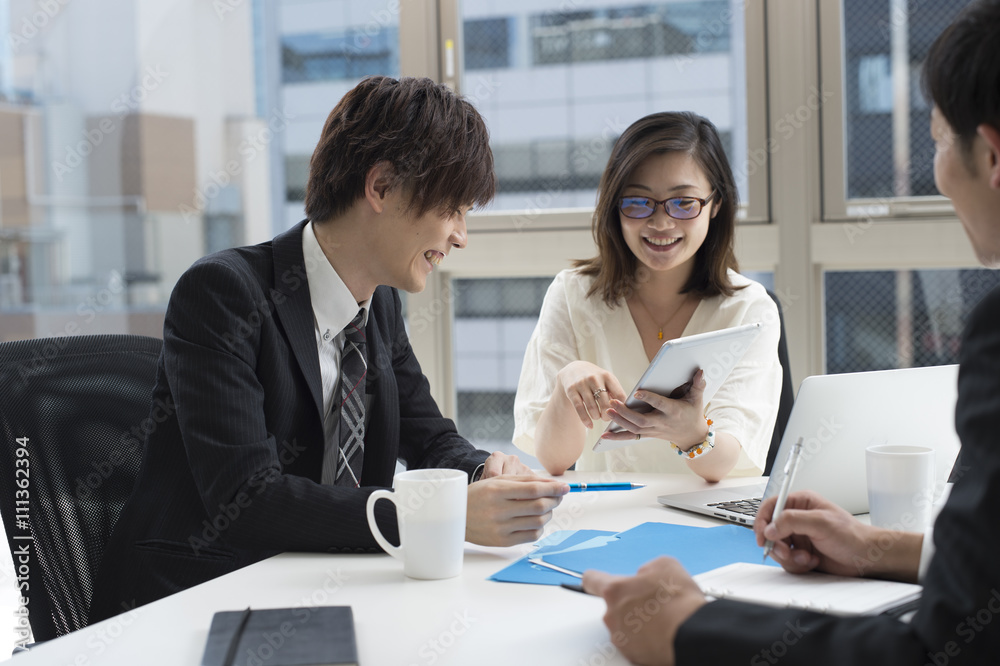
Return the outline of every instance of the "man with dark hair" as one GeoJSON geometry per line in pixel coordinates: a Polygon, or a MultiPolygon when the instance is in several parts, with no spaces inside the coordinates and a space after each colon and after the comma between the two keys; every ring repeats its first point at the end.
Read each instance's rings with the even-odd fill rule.
{"type": "MultiPolygon", "coordinates": [[[[724,599],[708,603],[690,576],[672,558],[659,558],[641,568],[637,576],[625,578],[592,571],[584,575],[584,589],[605,598],[608,608],[605,618],[613,641],[630,660],[642,664],[837,664],[921,665],[996,664],[1000,658],[1000,533],[995,513],[1000,496],[1000,288],[985,296],[968,319],[962,345],[955,425],[962,445],[955,483],[935,523],[932,537],[872,528],[812,492],[792,493],[779,519],[773,520],[775,497],[763,503],[754,527],[759,545],[769,538],[776,543],[771,556],[792,573],[810,570],[923,582],[924,588],[918,611],[909,624],[887,616],[841,618],[802,611],[769,608],[724,599]]],[[[1000,0],[974,1],[935,41],[925,65],[925,88],[934,104],[931,129],[936,144],[935,177],[939,191],[950,198],[982,264],[1000,268],[1000,0]]]]}
{"type": "MultiPolygon", "coordinates": [[[[475,450],[439,412],[407,339],[397,288],[416,293],[451,250],[466,246],[465,213],[495,196],[495,178],[487,128],[470,103],[430,80],[371,77],[356,85],[330,113],[311,162],[306,201],[308,219],[265,244],[222,251],[199,260],[178,280],[167,308],[154,402],[171,406],[145,438],[141,474],[107,547],[93,595],[91,623],[192,586],[283,551],[368,552],[379,551],[366,520],[366,501],[374,489],[391,485],[397,459],[411,468],[450,467],[469,472],[466,539],[477,544],[500,546],[536,540],[568,485],[536,477],[515,457],[475,450]]],[[[375,506],[377,523],[390,541],[398,538],[395,509],[383,501],[375,506]]]]}

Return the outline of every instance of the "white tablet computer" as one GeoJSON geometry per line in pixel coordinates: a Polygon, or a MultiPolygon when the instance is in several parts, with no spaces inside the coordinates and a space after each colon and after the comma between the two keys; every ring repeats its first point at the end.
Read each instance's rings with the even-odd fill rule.
{"type": "MultiPolygon", "coordinates": [[[[761,331],[761,323],[754,323],[665,341],[636,385],[630,392],[626,404],[629,408],[641,412],[651,411],[651,407],[645,402],[635,399],[634,394],[640,389],[677,399],[687,393],[692,377],[699,368],[705,371],[706,387],[704,393],[704,403],[708,403],[761,331]]],[[[592,448],[596,453],[634,444],[635,440],[611,440],[600,438],[592,448]]],[[[606,431],[621,431],[621,427],[612,422],[606,431]]]]}

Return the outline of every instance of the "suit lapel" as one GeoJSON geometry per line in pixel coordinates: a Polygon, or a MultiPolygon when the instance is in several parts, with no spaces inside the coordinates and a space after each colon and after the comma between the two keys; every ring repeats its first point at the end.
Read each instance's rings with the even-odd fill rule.
{"type": "MultiPolygon", "coordinates": [[[[366,382],[366,394],[371,394],[366,442],[365,461],[361,481],[363,485],[390,485],[398,451],[399,425],[398,401],[392,363],[393,344],[391,330],[402,330],[403,322],[392,290],[382,287],[375,291],[366,329],[369,357],[369,371],[366,382]]],[[[276,315],[283,326],[296,359],[306,379],[321,421],[323,417],[322,381],[314,328],[314,320],[302,248],[302,233],[306,220],[273,239],[274,288],[280,295],[272,294],[276,315]]]]}
{"type": "Polygon", "coordinates": [[[306,379],[318,413],[322,422],[323,414],[322,382],[314,329],[314,320],[302,248],[302,231],[308,219],[274,238],[272,245],[274,264],[274,286],[282,297],[274,296],[275,310],[288,336],[289,343],[302,372],[306,379]]]}

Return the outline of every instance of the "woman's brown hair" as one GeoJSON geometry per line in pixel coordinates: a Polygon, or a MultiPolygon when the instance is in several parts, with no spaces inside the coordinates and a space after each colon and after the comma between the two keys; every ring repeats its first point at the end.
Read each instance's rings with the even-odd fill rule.
{"type": "Polygon", "coordinates": [[[410,207],[419,216],[431,210],[450,212],[468,205],[485,205],[491,201],[496,192],[496,179],[488,132],[484,120],[471,104],[445,86],[426,78],[404,78],[397,80],[383,76],[373,76],[363,80],[343,97],[329,115],[311,159],[305,199],[306,214],[311,220],[321,222],[341,216],[364,192],[365,178],[372,167],[379,163],[391,164],[393,176],[389,187],[404,186],[410,195],[410,207]]]}
{"type": "Polygon", "coordinates": [[[597,257],[575,262],[582,274],[595,277],[588,296],[599,294],[608,306],[614,307],[630,294],[637,284],[640,263],[625,242],[620,221],[619,200],[629,177],[643,160],[651,155],[677,152],[691,155],[704,172],[714,193],[709,206],[719,205],[715,216],[711,218],[706,238],[696,254],[694,270],[681,292],[705,297],[733,294],[735,287],[729,282],[728,269],[739,270],[734,251],[735,218],[738,204],[738,193],[732,171],[716,129],[707,118],[688,112],[662,112],[649,115],[630,125],[616,142],[599,184],[597,203],[593,218],[593,233],[598,249],[597,257]]]}

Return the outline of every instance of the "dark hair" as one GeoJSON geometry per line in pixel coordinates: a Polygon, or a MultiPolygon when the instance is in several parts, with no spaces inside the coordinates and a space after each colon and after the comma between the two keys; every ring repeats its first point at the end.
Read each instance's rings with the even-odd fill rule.
{"type": "Polygon", "coordinates": [[[937,38],[932,45],[924,65],[922,83],[925,95],[929,97],[957,135],[964,153],[968,155],[979,125],[986,123],[1000,130],[1000,0],[979,0],[967,6],[958,16],[937,38]]]}
{"type": "Polygon", "coordinates": [[[383,76],[373,76],[363,80],[342,98],[328,116],[319,141],[311,159],[305,199],[306,214],[311,220],[322,222],[342,215],[364,194],[365,180],[370,169],[378,163],[387,163],[392,169],[390,187],[405,187],[410,197],[409,205],[419,216],[431,210],[453,211],[467,205],[485,205],[491,201],[496,192],[496,179],[488,131],[482,118],[472,105],[445,86],[426,78],[402,78],[398,80],[383,76]]]}
{"type": "Polygon", "coordinates": [[[727,269],[739,270],[734,251],[735,218],[738,204],[738,193],[733,175],[716,129],[706,118],[690,112],[662,112],[646,116],[630,125],[616,142],[599,184],[597,203],[593,218],[593,235],[598,248],[598,257],[574,262],[582,274],[595,277],[588,296],[598,293],[611,308],[631,293],[637,283],[639,262],[626,243],[622,232],[618,203],[629,177],[643,160],[651,155],[678,152],[691,155],[704,172],[715,195],[708,205],[720,207],[711,220],[706,238],[696,254],[694,270],[681,292],[706,297],[722,294],[731,295],[735,289],[728,279],[727,269]]]}

